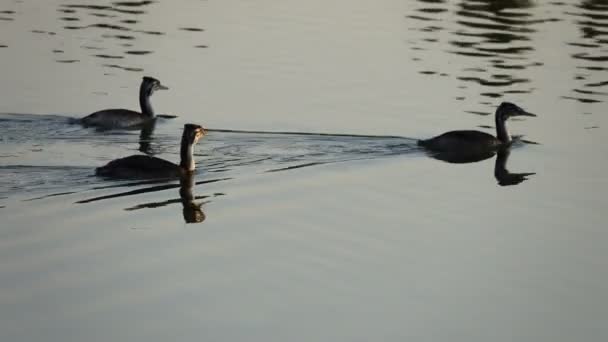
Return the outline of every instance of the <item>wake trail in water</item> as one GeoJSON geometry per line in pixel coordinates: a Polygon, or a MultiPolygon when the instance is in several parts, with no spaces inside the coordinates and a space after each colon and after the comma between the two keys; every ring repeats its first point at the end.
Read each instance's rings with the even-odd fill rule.
{"type": "MultiPolygon", "coordinates": [[[[150,181],[135,182],[109,181],[93,176],[94,169],[113,159],[134,154],[144,153],[157,156],[178,163],[182,123],[164,122],[154,127],[148,132],[132,131],[110,131],[102,132],[69,123],[69,117],[54,115],[0,114],[0,206],[8,198],[16,194],[28,194],[28,201],[82,192],[100,191],[113,187],[123,188],[144,187],[150,187],[150,181]]],[[[220,129],[209,129],[208,134],[195,148],[195,158],[198,168],[196,177],[203,180],[220,179],[231,179],[256,174],[271,174],[327,164],[380,158],[411,153],[417,150],[415,139],[395,136],[365,135],[220,129]]],[[[130,191],[137,195],[137,189],[130,191]]]]}

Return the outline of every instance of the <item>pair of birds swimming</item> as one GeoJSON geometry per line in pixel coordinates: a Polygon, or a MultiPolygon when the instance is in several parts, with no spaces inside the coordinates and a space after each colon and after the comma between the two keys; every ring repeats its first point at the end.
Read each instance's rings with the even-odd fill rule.
{"type": "MultiPolygon", "coordinates": [[[[96,174],[103,177],[122,179],[171,178],[182,178],[191,174],[195,169],[195,163],[193,155],[194,146],[207,132],[204,127],[194,124],[185,124],[182,135],[180,153],[180,163],[176,164],[160,158],[144,155],[134,155],[114,160],[103,166],[96,169],[96,174]]],[[[87,127],[96,127],[102,129],[120,129],[143,128],[154,124],[156,117],[149,99],[155,91],[169,89],[157,79],[145,76],[140,86],[139,98],[141,113],[125,109],[108,109],[95,112],[79,120],[81,124],[87,127]]]]}
{"type": "MultiPolygon", "coordinates": [[[[96,175],[112,178],[175,178],[190,174],[194,171],[193,146],[208,132],[202,126],[194,124],[185,124],[183,131],[180,152],[180,164],[175,164],[160,158],[143,155],[135,155],[114,160],[105,165],[96,169],[96,175]]],[[[477,155],[498,150],[510,146],[512,139],[506,127],[506,122],[510,117],[521,116],[537,116],[510,102],[502,102],[495,112],[496,136],[483,132],[472,130],[460,130],[447,132],[427,140],[419,140],[418,145],[434,153],[461,154],[477,155]]],[[[123,109],[108,109],[95,112],[79,120],[83,125],[98,127],[103,129],[130,128],[143,126],[155,120],[155,114],[149,99],[154,91],[169,89],[153,77],[144,77],[141,83],[139,97],[141,113],[135,111],[123,109]]]]}

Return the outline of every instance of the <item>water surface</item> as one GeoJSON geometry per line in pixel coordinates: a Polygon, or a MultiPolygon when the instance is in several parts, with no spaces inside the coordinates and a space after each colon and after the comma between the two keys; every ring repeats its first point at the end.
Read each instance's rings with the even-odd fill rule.
{"type": "Polygon", "coordinates": [[[0,112],[0,339],[10,341],[164,341],[170,339],[224,341],[403,341],[606,341],[607,296],[605,207],[608,188],[606,135],[608,32],[608,4],[602,0],[548,2],[532,1],[265,1],[22,1],[0,3],[0,65],[2,98],[0,112]],[[429,157],[414,141],[452,129],[494,130],[493,112],[500,101],[512,101],[539,116],[508,122],[510,131],[531,143],[518,142],[508,155],[491,156],[477,163],[449,163],[429,157]],[[190,121],[212,129],[194,150],[199,168],[189,184],[176,181],[108,181],[94,176],[94,169],[112,159],[143,152],[176,162],[182,126],[190,121]],[[171,89],[153,96],[156,111],[178,117],[159,120],[153,132],[127,131],[101,133],[68,122],[103,108],[137,108],[138,83],[145,74],[159,79],[171,89]]]}

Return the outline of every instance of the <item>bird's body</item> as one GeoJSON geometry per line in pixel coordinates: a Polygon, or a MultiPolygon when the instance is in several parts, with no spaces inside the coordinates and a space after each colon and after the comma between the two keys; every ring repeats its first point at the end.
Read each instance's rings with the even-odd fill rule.
{"type": "Polygon", "coordinates": [[[193,172],[195,168],[195,163],[193,157],[193,146],[206,132],[204,128],[198,125],[190,124],[186,124],[183,132],[180,151],[180,163],[179,165],[160,158],[144,155],[134,155],[114,160],[103,166],[96,169],[96,175],[109,178],[120,179],[141,179],[178,178],[193,172]]]}
{"type": "Polygon", "coordinates": [[[484,132],[472,130],[458,130],[444,133],[431,139],[418,141],[418,146],[428,147],[434,150],[444,151],[452,149],[463,150],[478,149],[481,145],[485,148],[494,148],[501,145],[501,141],[492,135],[484,132]]]}
{"type": "Polygon", "coordinates": [[[497,108],[495,115],[495,119],[497,135],[495,136],[484,132],[472,130],[460,130],[447,132],[432,138],[418,141],[418,145],[435,152],[460,152],[473,153],[491,150],[495,150],[501,147],[508,147],[512,141],[506,127],[505,121],[512,116],[537,116],[527,112],[512,103],[504,102],[497,108]]]}
{"type": "Polygon", "coordinates": [[[155,90],[164,90],[169,88],[162,85],[158,80],[151,77],[144,77],[141,84],[139,98],[141,113],[136,111],[125,109],[108,109],[97,111],[79,120],[79,122],[85,126],[97,127],[103,129],[114,129],[137,128],[155,120],[155,114],[149,99],[155,90]]]}
{"type": "Polygon", "coordinates": [[[167,178],[176,178],[181,176],[185,170],[178,165],[169,161],[156,157],[144,155],[133,155],[126,157],[117,159],[110,162],[104,166],[96,169],[96,175],[106,177],[124,179],[167,178]]]}
{"type": "Polygon", "coordinates": [[[81,123],[86,126],[91,126],[103,128],[136,128],[150,122],[154,121],[155,117],[147,117],[136,111],[125,109],[107,109],[95,112],[81,119],[81,123]]]}

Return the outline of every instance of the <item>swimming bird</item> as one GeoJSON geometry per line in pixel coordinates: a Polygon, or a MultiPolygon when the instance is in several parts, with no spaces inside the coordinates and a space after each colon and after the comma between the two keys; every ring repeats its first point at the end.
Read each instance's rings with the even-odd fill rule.
{"type": "Polygon", "coordinates": [[[195,163],[193,157],[193,147],[198,141],[202,137],[206,134],[206,129],[201,126],[194,124],[185,124],[182,135],[180,153],[180,161],[179,165],[160,158],[144,155],[134,155],[114,160],[103,166],[96,169],[96,175],[116,179],[135,179],[168,178],[178,178],[192,173],[195,169],[195,163]]]}
{"type": "Polygon", "coordinates": [[[95,112],[81,119],[80,123],[86,126],[94,126],[104,129],[136,127],[154,120],[155,114],[150,101],[151,95],[157,90],[167,90],[168,88],[160,83],[160,81],[152,77],[145,76],[142,80],[139,93],[139,100],[141,109],[141,113],[132,110],[124,109],[107,109],[95,112]]]}
{"type": "Polygon", "coordinates": [[[447,152],[452,151],[473,151],[494,150],[500,147],[509,146],[512,141],[506,127],[506,120],[511,117],[518,116],[530,116],[535,117],[536,115],[528,112],[513,103],[503,101],[497,109],[495,115],[495,121],[497,134],[496,137],[490,134],[484,132],[472,130],[460,130],[447,132],[438,136],[425,140],[419,140],[418,145],[433,151],[447,152]]]}

